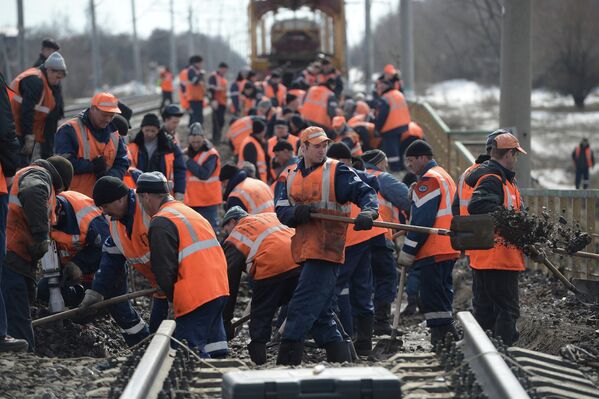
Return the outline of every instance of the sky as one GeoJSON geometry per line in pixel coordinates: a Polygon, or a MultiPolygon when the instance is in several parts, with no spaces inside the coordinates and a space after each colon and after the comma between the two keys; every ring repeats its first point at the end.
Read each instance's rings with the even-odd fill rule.
{"type": "MultiPolygon", "coordinates": [[[[222,36],[239,54],[248,54],[249,46],[247,28],[247,0],[174,0],[175,18],[175,32],[184,32],[188,30],[188,8],[192,5],[194,31],[213,36],[222,36]]],[[[25,28],[32,28],[46,24],[52,26],[68,26],[76,32],[83,32],[88,24],[87,9],[89,5],[89,0],[23,0],[25,28]]],[[[97,25],[115,33],[131,33],[132,27],[131,0],[95,0],[97,25]]],[[[147,37],[154,28],[170,29],[169,0],[136,0],[137,28],[139,37],[147,37]]],[[[359,42],[364,32],[364,0],[346,0],[347,39],[350,46],[359,42]]],[[[0,31],[15,31],[17,23],[17,0],[0,0],[2,12],[0,16],[0,31]]],[[[372,0],[371,16],[373,28],[377,20],[398,7],[399,0],[372,0]]]]}

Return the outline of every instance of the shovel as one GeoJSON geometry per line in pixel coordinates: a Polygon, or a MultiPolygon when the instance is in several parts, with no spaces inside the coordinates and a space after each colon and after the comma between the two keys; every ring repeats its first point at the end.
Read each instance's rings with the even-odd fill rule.
{"type": "MultiPolygon", "coordinates": [[[[599,301],[599,281],[595,280],[581,279],[572,279],[571,282],[576,289],[588,300],[599,301]]],[[[592,259],[599,259],[599,254],[587,252],[580,251],[573,253],[569,253],[565,250],[561,248],[558,248],[553,251],[559,254],[575,256],[592,259]]]]}
{"type": "MultiPolygon", "coordinates": [[[[458,250],[491,249],[494,245],[494,239],[495,225],[492,215],[484,214],[486,215],[453,216],[450,229],[433,228],[420,226],[378,221],[373,222],[374,227],[388,228],[390,229],[411,231],[421,233],[442,235],[450,237],[452,248],[458,250]]],[[[356,219],[346,217],[316,213],[311,213],[310,218],[319,219],[354,224],[356,219]]]]}

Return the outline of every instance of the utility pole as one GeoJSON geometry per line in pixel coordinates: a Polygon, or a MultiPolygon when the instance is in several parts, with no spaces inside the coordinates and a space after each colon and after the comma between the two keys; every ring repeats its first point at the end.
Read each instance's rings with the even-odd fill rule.
{"type": "Polygon", "coordinates": [[[500,127],[516,127],[520,144],[529,154],[519,158],[517,165],[516,175],[520,188],[526,188],[531,187],[531,85],[531,51],[532,47],[531,32],[532,0],[505,0],[504,5],[501,38],[500,103],[500,127]]]}
{"type": "Polygon", "coordinates": [[[135,0],[131,0],[132,17],[133,33],[133,42],[134,60],[135,80],[138,82],[143,82],[141,62],[141,56],[137,32],[137,26],[136,21],[137,23],[135,4],[135,0]]]}
{"type": "Polygon", "coordinates": [[[101,79],[101,68],[99,52],[99,45],[98,41],[96,24],[95,7],[94,0],[90,0],[90,12],[92,29],[91,32],[92,56],[93,82],[93,88],[94,92],[100,89],[100,85],[101,79]]]}
{"type": "Polygon", "coordinates": [[[24,71],[26,68],[26,51],[25,40],[24,21],[24,17],[23,0],[17,0],[18,27],[18,51],[19,71],[24,71]]]}
{"type": "Polygon", "coordinates": [[[174,4],[173,0],[170,0],[170,14],[171,20],[170,43],[170,69],[174,75],[177,68],[177,62],[175,34],[175,21],[174,8],[174,4]]]}
{"type": "Polygon", "coordinates": [[[400,52],[400,68],[405,92],[409,96],[413,95],[415,91],[415,81],[414,77],[415,65],[414,57],[413,36],[412,6],[411,4],[412,0],[400,0],[400,29],[401,33],[400,52]]]}
{"type": "Polygon", "coordinates": [[[365,61],[364,70],[365,80],[364,78],[366,92],[367,94],[371,91],[373,67],[373,46],[371,28],[371,0],[365,0],[365,61]]]}
{"type": "Polygon", "coordinates": [[[190,2],[188,9],[188,23],[189,27],[188,36],[188,58],[195,54],[195,50],[193,32],[193,15],[191,3],[190,2]]]}

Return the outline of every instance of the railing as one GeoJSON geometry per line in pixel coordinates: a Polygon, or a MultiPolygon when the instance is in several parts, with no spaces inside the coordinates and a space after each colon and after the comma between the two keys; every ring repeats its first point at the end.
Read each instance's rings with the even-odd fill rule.
{"type": "MultiPolygon", "coordinates": [[[[480,131],[452,131],[442,119],[427,102],[410,101],[409,105],[412,118],[420,125],[425,133],[427,140],[432,146],[436,161],[447,170],[456,181],[464,170],[470,166],[475,160],[475,154],[484,152],[486,137],[490,132],[480,131]]],[[[586,252],[599,253],[599,241],[594,235],[597,228],[599,190],[566,190],[522,189],[524,203],[531,213],[540,214],[545,206],[554,215],[561,215],[571,224],[580,224],[582,230],[592,234],[593,240],[585,249],[586,252]]],[[[569,256],[551,255],[552,259],[565,273],[568,277],[575,278],[599,279],[599,260],[569,256]]],[[[546,271],[545,267],[538,264],[531,264],[529,269],[546,271]]]]}

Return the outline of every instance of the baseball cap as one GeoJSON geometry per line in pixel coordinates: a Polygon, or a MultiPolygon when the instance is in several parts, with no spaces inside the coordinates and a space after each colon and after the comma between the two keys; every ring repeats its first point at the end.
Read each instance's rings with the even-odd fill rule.
{"type": "Polygon", "coordinates": [[[384,71],[385,73],[393,75],[396,73],[396,70],[392,64],[387,64],[386,66],[385,64],[384,71]]]}
{"type": "Polygon", "coordinates": [[[305,129],[301,132],[300,137],[300,141],[303,143],[308,142],[312,144],[317,144],[321,143],[325,141],[330,141],[329,137],[328,137],[323,129],[319,127],[313,126],[305,129]]]}
{"type": "Polygon", "coordinates": [[[93,106],[95,106],[102,111],[107,112],[116,113],[120,114],[121,112],[118,106],[118,99],[113,95],[106,92],[96,93],[92,99],[91,104],[93,106]]]}
{"type": "Polygon", "coordinates": [[[494,144],[495,148],[500,149],[515,149],[524,154],[528,154],[520,145],[518,140],[515,136],[510,133],[503,133],[495,137],[494,144]]]}

